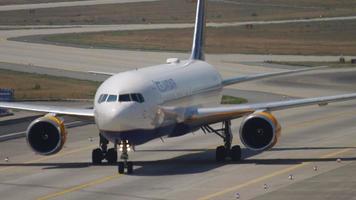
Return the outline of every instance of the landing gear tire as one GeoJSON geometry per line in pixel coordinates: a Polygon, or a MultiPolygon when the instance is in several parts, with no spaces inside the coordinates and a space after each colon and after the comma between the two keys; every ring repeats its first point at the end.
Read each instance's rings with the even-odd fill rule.
{"type": "Polygon", "coordinates": [[[214,133],[222,138],[224,142],[224,145],[216,148],[216,161],[219,162],[224,162],[228,156],[232,161],[240,161],[242,157],[241,156],[241,147],[238,145],[231,147],[233,139],[233,137],[231,129],[231,121],[224,121],[222,124],[222,128],[220,129],[215,129],[208,125],[203,126],[202,128],[203,132],[205,132],[214,133]]]}
{"type": "Polygon", "coordinates": [[[133,172],[133,162],[127,162],[127,174],[132,174],[133,172]]]}
{"type": "Polygon", "coordinates": [[[234,146],[233,146],[230,151],[230,156],[232,161],[240,161],[241,159],[241,147],[238,145],[234,146]]]}
{"type": "Polygon", "coordinates": [[[103,154],[102,150],[99,148],[95,149],[92,152],[92,163],[97,165],[101,164],[104,157],[103,154]]]}
{"type": "Polygon", "coordinates": [[[217,162],[221,162],[225,161],[226,155],[226,148],[224,146],[220,146],[216,148],[216,160],[217,162]]]}
{"type": "Polygon", "coordinates": [[[120,174],[124,174],[125,165],[124,162],[118,162],[118,173],[120,174]]]}
{"type": "Polygon", "coordinates": [[[117,153],[117,151],[113,148],[112,148],[108,150],[106,154],[106,160],[107,160],[109,164],[113,164],[117,163],[118,158],[117,153]]]}
{"type": "Polygon", "coordinates": [[[94,165],[98,165],[102,163],[102,160],[106,157],[107,151],[107,145],[109,142],[105,137],[104,138],[100,132],[99,136],[100,138],[99,143],[99,147],[101,148],[97,148],[92,151],[92,162],[94,165]]]}
{"type": "Polygon", "coordinates": [[[120,174],[124,174],[125,170],[126,167],[127,173],[128,174],[133,174],[133,162],[126,162],[126,163],[121,161],[119,162],[118,163],[118,173],[120,174]]]}
{"type": "Polygon", "coordinates": [[[130,152],[130,145],[127,140],[124,140],[120,142],[120,151],[122,151],[120,158],[120,159],[124,161],[122,161],[118,162],[118,172],[119,174],[123,174],[125,171],[125,167],[127,171],[127,174],[132,174],[133,172],[133,162],[129,162],[128,159],[129,159],[128,152],[129,150],[130,152]]]}

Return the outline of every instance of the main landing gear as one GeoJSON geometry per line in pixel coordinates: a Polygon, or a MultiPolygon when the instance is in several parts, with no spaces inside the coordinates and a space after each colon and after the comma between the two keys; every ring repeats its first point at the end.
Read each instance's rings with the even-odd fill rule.
{"type": "Polygon", "coordinates": [[[232,146],[232,142],[233,136],[231,130],[231,121],[225,121],[221,124],[223,125],[221,129],[215,129],[208,125],[207,125],[201,128],[205,132],[214,133],[221,137],[224,141],[224,145],[222,146],[218,146],[216,149],[216,161],[218,162],[222,162],[226,160],[226,158],[230,158],[233,161],[240,161],[241,159],[241,147],[238,145],[232,146]]]}
{"type": "Polygon", "coordinates": [[[100,148],[94,149],[92,152],[92,163],[95,164],[101,164],[104,159],[110,164],[114,164],[117,163],[118,158],[117,157],[117,147],[116,143],[114,148],[107,149],[107,146],[109,142],[107,139],[100,134],[100,139],[99,144],[100,148]]]}

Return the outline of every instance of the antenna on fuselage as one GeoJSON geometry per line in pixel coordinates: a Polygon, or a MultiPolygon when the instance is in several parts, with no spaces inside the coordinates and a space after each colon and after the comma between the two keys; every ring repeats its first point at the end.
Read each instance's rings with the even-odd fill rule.
{"type": "Polygon", "coordinates": [[[191,59],[194,60],[205,60],[204,52],[205,42],[205,37],[206,17],[206,1],[204,0],[197,0],[197,6],[195,24],[194,37],[193,41],[191,59]]]}

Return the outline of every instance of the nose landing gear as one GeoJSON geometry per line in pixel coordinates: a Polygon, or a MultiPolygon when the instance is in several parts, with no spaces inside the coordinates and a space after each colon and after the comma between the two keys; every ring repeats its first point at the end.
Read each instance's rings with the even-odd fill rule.
{"type": "Polygon", "coordinates": [[[120,159],[124,161],[122,161],[118,162],[118,170],[119,174],[123,174],[125,170],[125,167],[127,170],[127,174],[132,174],[133,172],[133,162],[128,161],[129,156],[128,155],[128,151],[132,150],[131,149],[130,145],[127,140],[122,140],[120,144],[120,149],[118,149],[122,152],[121,155],[120,159]]]}

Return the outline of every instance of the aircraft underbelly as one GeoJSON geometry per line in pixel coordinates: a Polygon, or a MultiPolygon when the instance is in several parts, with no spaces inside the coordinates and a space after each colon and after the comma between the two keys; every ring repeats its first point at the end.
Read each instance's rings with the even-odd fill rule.
{"type": "Polygon", "coordinates": [[[101,131],[101,133],[105,138],[114,143],[116,142],[114,141],[120,142],[118,141],[126,140],[130,142],[128,143],[135,145],[139,145],[147,142],[154,139],[162,137],[174,137],[184,135],[191,132],[196,130],[198,128],[194,127],[189,127],[183,124],[171,124],[171,125],[160,127],[153,129],[138,129],[126,131],[117,132],[115,131],[101,131]]]}

